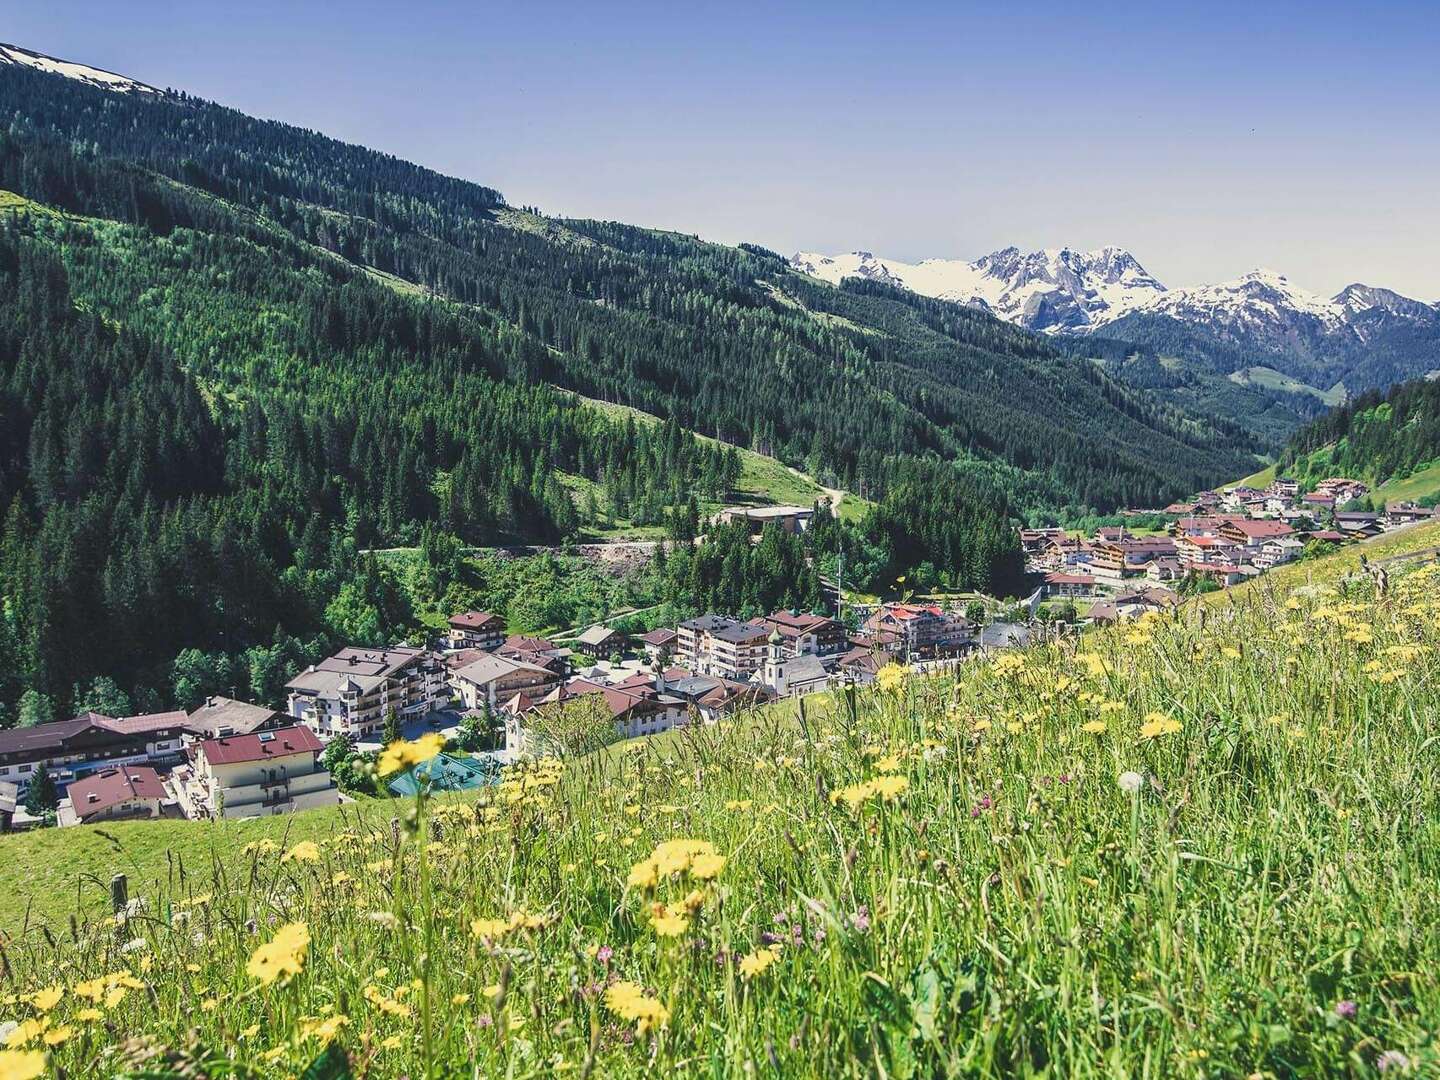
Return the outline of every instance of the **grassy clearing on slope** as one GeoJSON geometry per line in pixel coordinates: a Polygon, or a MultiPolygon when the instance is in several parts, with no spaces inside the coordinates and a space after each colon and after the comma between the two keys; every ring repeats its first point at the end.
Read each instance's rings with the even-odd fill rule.
{"type": "Polygon", "coordinates": [[[1228,486],[1246,486],[1259,489],[1263,489],[1275,480],[1277,473],[1277,468],[1276,464],[1271,464],[1228,486]]]}
{"type": "MultiPolygon", "coordinates": [[[[742,447],[736,447],[741,461],[741,474],[736,493],[741,502],[758,505],[765,504],[812,506],[819,498],[830,497],[834,501],[836,491],[826,488],[809,476],[787,466],[779,460],[742,447]]],[[[631,407],[590,398],[578,397],[586,404],[616,418],[632,418],[638,423],[659,424],[659,420],[653,415],[631,407]]],[[[845,521],[856,522],[862,519],[873,504],[851,493],[845,492],[836,511],[838,517],[845,521]]],[[[719,507],[719,503],[707,503],[703,509],[710,512],[719,507]]],[[[695,436],[712,444],[718,441],[703,435],[695,436]]]]}
{"type": "MultiPolygon", "coordinates": [[[[33,935],[6,948],[14,990],[58,989],[14,1007],[36,1047],[46,1025],[69,1028],[52,1057],[75,1073],[119,1068],[112,1046],[124,1035],[208,1050],[272,1076],[298,1073],[328,1039],[352,1054],[359,1075],[825,1076],[1369,1076],[1382,1059],[1425,1076],[1440,1067],[1431,1029],[1440,1009],[1440,808],[1433,723],[1440,700],[1440,567],[1397,573],[1386,599],[1331,576],[1291,591],[1280,574],[1228,596],[1225,610],[1192,608],[968,668],[955,679],[889,679],[879,688],[815,702],[802,725],[747,717],[558,767],[511,773],[500,791],[424,809],[423,842],[357,826],[312,846],[261,846],[151,896],[145,917],[82,927],[75,942],[33,935]],[[262,948],[294,973],[264,987],[268,973],[262,948]]],[[[1392,538],[1400,548],[1435,541],[1430,528],[1392,538]]],[[[1344,567],[1351,554],[1292,570],[1344,567]]]]}
{"type": "Polygon", "coordinates": [[[1412,501],[1426,499],[1440,492],[1440,461],[1437,461],[1405,477],[1392,480],[1378,487],[1372,494],[1377,506],[1383,501],[1412,501]]]}

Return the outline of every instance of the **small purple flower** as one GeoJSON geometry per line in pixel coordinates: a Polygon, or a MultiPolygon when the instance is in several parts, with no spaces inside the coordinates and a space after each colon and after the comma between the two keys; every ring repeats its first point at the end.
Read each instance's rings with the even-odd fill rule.
{"type": "Polygon", "coordinates": [[[812,931],[812,936],[816,945],[824,942],[826,938],[826,932],[824,928],[816,926],[812,931]]]}
{"type": "Polygon", "coordinates": [[[783,936],[777,933],[770,931],[766,931],[761,934],[762,941],[766,944],[771,945],[781,943],[785,940],[783,936]]]}
{"type": "Polygon", "coordinates": [[[1410,1059],[1401,1050],[1387,1050],[1380,1054],[1376,1061],[1376,1065],[1379,1071],[1384,1072],[1394,1069],[1398,1072],[1408,1071],[1411,1064],[1410,1059]]]}
{"type": "Polygon", "coordinates": [[[613,954],[613,948],[607,945],[603,945],[598,948],[596,954],[596,958],[599,962],[604,963],[608,962],[611,958],[613,954]]]}
{"type": "Polygon", "coordinates": [[[493,1021],[491,1016],[487,1013],[482,1013],[477,1021],[480,1027],[488,1027],[492,1025],[493,1021]]]}
{"type": "Polygon", "coordinates": [[[1071,782],[1072,778],[1068,773],[1060,775],[1059,779],[1062,784],[1067,784],[1071,782]]]}
{"type": "Polygon", "coordinates": [[[979,807],[972,807],[971,814],[972,819],[975,819],[979,817],[981,812],[979,807]]]}
{"type": "Polygon", "coordinates": [[[869,911],[867,905],[861,905],[850,917],[851,924],[857,932],[864,933],[870,929],[871,923],[869,911]]]}
{"type": "Polygon", "coordinates": [[[1347,1020],[1353,1020],[1358,1013],[1358,1006],[1356,1002],[1352,1000],[1346,999],[1336,1003],[1334,1007],[1334,1012],[1337,1017],[1347,1020]]]}
{"type": "Polygon", "coordinates": [[[987,795],[980,800],[980,808],[987,810],[993,806],[991,798],[987,795]]]}

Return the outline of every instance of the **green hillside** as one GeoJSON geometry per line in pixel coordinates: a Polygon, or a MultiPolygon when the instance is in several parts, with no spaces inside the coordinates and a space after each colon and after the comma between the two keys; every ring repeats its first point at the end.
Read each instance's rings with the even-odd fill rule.
{"type": "Polygon", "coordinates": [[[1276,462],[1280,470],[1303,481],[1330,475],[1345,475],[1364,480],[1374,488],[1370,497],[1378,503],[1389,499],[1432,503],[1440,493],[1440,383],[1425,378],[1396,386],[1387,393],[1372,392],[1360,396],[1298,431],[1276,462]]]}
{"type": "MultiPolygon", "coordinates": [[[[52,834],[6,837],[9,895],[35,900],[31,927],[5,946],[30,1046],[58,1028],[52,1061],[74,1071],[142,1052],[112,1044],[108,1029],[217,1062],[211,1075],[297,1073],[329,1043],[363,1075],[443,1075],[456,1060],[487,1073],[833,1075],[1367,1075],[1384,1051],[1401,1053],[1419,1076],[1440,1066],[1429,1028],[1440,1007],[1440,946],[1429,929],[1440,914],[1440,797],[1431,782],[1431,718],[1440,701],[1435,561],[1393,565],[1390,595],[1376,598],[1350,552],[1295,565],[1209,602],[1215,617],[1153,618],[973,666],[956,678],[890,679],[877,688],[808,701],[804,717],[752,716],[557,766],[512,771],[498,791],[424,805],[418,838],[401,803],[245,824],[144,824],[73,830],[73,848],[57,849],[52,834]],[[89,921],[49,941],[37,921],[61,931],[73,874],[90,908],[113,869],[129,871],[146,911],[123,926],[89,921]],[[67,859],[40,891],[26,875],[67,859]]],[[[1374,557],[1435,546],[1440,528],[1426,527],[1369,546],[1374,557]]]]}

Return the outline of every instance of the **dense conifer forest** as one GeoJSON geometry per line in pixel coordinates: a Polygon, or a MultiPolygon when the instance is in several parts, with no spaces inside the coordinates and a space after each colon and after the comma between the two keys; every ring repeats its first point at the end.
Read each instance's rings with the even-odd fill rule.
{"type": "Polygon", "coordinates": [[[1247,445],[1231,426],[1163,404],[1037,336],[958,306],[857,282],[836,290],[793,273],[775,253],[615,223],[554,219],[508,205],[496,191],[301,130],[179,95],[124,95],[23,69],[0,72],[0,595],[0,720],[14,723],[82,703],[99,678],[137,706],[160,706],[199,682],[273,701],[290,668],[339,640],[388,640],[415,630],[417,597],[369,552],[442,536],[457,544],[564,543],[593,525],[595,493],[630,521],[666,526],[679,542],[700,531],[696,500],[724,501],[740,474],[735,445],[772,455],[833,485],[862,490],[877,506],[863,523],[820,530],[824,551],[766,537],[749,555],[721,534],[669,561],[659,593],[691,608],[820,604],[818,566],[844,545],[876,576],[924,564],[957,588],[1012,589],[1020,569],[1013,522],[1037,508],[1074,513],[1162,501],[1245,470],[1247,445]],[[632,406],[660,418],[650,425],[591,406],[585,398],[632,406]]]}
{"type": "Polygon", "coordinates": [[[1440,460],[1440,381],[1419,379],[1397,385],[1386,392],[1370,391],[1353,399],[1298,431],[1278,458],[1277,469],[1282,474],[1292,474],[1302,479],[1309,477],[1312,464],[1329,473],[1349,476],[1377,484],[1408,476],[1422,467],[1440,460]]]}

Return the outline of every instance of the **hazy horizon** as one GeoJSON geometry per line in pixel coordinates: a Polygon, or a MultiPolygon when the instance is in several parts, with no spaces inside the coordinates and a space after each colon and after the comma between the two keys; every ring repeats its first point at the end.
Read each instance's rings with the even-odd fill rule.
{"type": "Polygon", "coordinates": [[[868,250],[893,259],[974,258],[998,248],[1126,247],[1169,288],[1220,281],[1264,265],[1326,296],[1357,280],[1432,302],[1440,299],[1439,141],[1433,138],[1440,86],[1432,71],[1440,23],[1422,3],[1365,11],[1334,5],[1215,6],[1156,19],[1147,7],[1087,11],[1036,4],[1017,14],[986,7],[913,7],[887,15],[847,4],[787,8],[627,6],[624,11],[551,4],[547,13],[441,2],[348,5],[342,13],[265,1],[243,8],[144,0],[117,6],[83,0],[62,11],[15,7],[0,26],[0,40],[209,98],[257,115],[312,128],[500,189],[510,201],[556,214],[612,219],[792,252],[868,250]]]}

